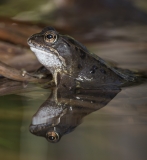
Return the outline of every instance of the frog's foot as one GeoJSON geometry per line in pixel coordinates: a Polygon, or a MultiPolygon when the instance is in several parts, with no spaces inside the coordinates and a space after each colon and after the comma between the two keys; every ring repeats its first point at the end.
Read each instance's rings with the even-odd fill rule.
{"type": "Polygon", "coordinates": [[[46,75],[44,74],[38,73],[40,74],[36,73],[28,73],[25,69],[24,71],[23,69],[21,74],[24,78],[27,74],[28,75],[32,77],[42,79],[42,78],[46,78],[46,75]]]}
{"type": "Polygon", "coordinates": [[[29,74],[28,73],[26,70],[22,69],[21,74],[24,78],[25,76],[25,75],[29,74]]]}

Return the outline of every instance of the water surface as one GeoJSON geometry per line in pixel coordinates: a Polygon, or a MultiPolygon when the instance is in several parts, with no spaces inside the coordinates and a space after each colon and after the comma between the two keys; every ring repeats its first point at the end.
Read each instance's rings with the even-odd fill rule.
{"type": "Polygon", "coordinates": [[[62,137],[61,141],[55,144],[50,143],[44,138],[35,136],[29,132],[29,127],[31,123],[32,117],[36,112],[41,104],[48,98],[50,91],[44,90],[39,88],[33,91],[16,95],[8,95],[0,97],[0,157],[5,160],[14,159],[24,160],[26,159],[30,160],[34,159],[38,160],[43,159],[73,159],[71,160],[80,159],[84,159],[88,160],[92,158],[93,159],[121,159],[119,160],[128,159],[132,159],[136,160],[140,159],[145,160],[147,156],[146,150],[147,144],[147,84],[141,84],[141,85],[124,88],[104,107],[84,117],[83,122],[72,132],[62,137]]]}

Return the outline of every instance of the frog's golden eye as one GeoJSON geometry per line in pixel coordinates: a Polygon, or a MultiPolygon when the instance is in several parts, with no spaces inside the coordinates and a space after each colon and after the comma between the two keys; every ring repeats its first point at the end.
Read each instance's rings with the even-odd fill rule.
{"type": "Polygon", "coordinates": [[[50,142],[54,143],[59,141],[60,137],[58,133],[54,131],[52,132],[48,132],[46,135],[47,140],[50,142]]]}
{"type": "Polygon", "coordinates": [[[57,38],[57,35],[55,33],[51,32],[47,32],[45,35],[45,41],[51,43],[52,43],[56,42],[57,38]]]}

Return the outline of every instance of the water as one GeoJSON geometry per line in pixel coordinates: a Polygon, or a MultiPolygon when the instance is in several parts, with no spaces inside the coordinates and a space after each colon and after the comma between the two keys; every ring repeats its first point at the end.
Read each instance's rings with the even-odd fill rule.
{"type": "MultiPolygon", "coordinates": [[[[54,144],[49,142],[44,138],[35,136],[29,132],[29,127],[32,121],[32,117],[37,111],[41,104],[47,99],[50,94],[50,90],[45,90],[38,88],[24,93],[20,93],[17,95],[8,95],[0,97],[0,155],[1,159],[10,160],[23,160],[27,159],[30,160],[34,159],[38,160],[43,159],[58,159],[63,160],[68,159],[75,160],[87,159],[85,160],[94,159],[100,159],[104,160],[109,159],[115,159],[124,160],[128,159],[139,160],[137,159],[145,160],[147,156],[146,150],[147,144],[147,84],[145,83],[140,85],[124,88],[120,91],[116,95],[107,105],[101,106],[102,108],[98,110],[91,113],[83,118],[83,122],[76,127],[74,131],[72,131],[68,134],[64,135],[58,143],[54,144]]],[[[79,95],[78,100],[82,99],[79,95]]]]}
{"type": "Polygon", "coordinates": [[[122,90],[108,105],[101,109],[91,114],[84,118],[84,122],[76,128],[76,130],[67,135],[64,136],[59,143],[55,144],[48,143],[45,139],[37,137],[31,134],[28,129],[31,122],[32,115],[35,113],[41,103],[42,104],[44,97],[39,98],[32,98],[21,96],[9,96],[1,97],[0,101],[3,107],[1,107],[1,121],[0,126],[1,130],[0,134],[1,138],[0,156],[4,159],[72,159],[115,159],[146,159],[146,150],[147,142],[146,137],[147,133],[146,124],[147,120],[146,115],[146,109],[147,103],[146,96],[147,94],[144,90],[145,85],[138,86],[122,90]]]}

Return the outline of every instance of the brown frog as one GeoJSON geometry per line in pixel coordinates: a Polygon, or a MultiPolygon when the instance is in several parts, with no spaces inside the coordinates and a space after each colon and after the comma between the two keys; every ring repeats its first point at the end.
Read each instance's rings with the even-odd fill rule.
{"type": "Polygon", "coordinates": [[[46,27],[39,33],[34,34],[28,39],[28,43],[31,49],[35,54],[41,64],[48,70],[52,73],[54,82],[58,86],[63,87],[68,89],[72,89],[76,87],[87,88],[98,88],[102,86],[110,86],[108,87],[116,86],[120,86],[125,83],[129,81],[134,81],[136,76],[131,76],[128,74],[124,74],[118,70],[109,65],[102,59],[96,55],[88,51],[86,47],[71,37],[66,35],[62,35],[55,30],[54,28],[50,27],[46,27]]]}

